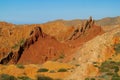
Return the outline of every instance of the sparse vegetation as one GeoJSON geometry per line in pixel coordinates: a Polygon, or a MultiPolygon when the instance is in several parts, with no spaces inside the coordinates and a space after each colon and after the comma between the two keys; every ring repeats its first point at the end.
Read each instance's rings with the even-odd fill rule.
{"type": "Polygon", "coordinates": [[[116,53],[116,54],[120,53],[120,43],[114,45],[114,49],[116,53]]]}
{"type": "Polygon", "coordinates": [[[48,72],[48,69],[44,68],[40,68],[37,72],[48,72]]]}
{"type": "Polygon", "coordinates": [[[21,69],[24,69],[25,68],[24,65],[20,64],[17,64],[16,66],[21,69]]]}
{"type": "Polygon", "coordinates": [[[95,80],[95,78],[85,78],[85,80],[95,80]]]}
{"type": "Polygon", "coordinates": [[[107,72],[109,73],[106,73],[106,75],[113,75],[115,74],[111,72],[107,72]]]}
{"type": "Polygon", "coordinates": [[[59,72],[67,72],[67,70],[68,69],[62,68],[57,71],[59,72]]]}
{"type": "Polygon", "coordinates": [[[119,71],[119,67],[118,66],[114,66],[114,72],[117,73],[119,71]]]}
{"type": "Polygon", "coordinates": [[[80,66],[80,64],[75,64],[75,66],[80,66]]]}
{"type": "Polygon", "coordinates": [[[16,49],[20,46],[17,44],[16,44],[11,48],[16,49]]]}
{"type": "Polygon", "coordinates": [[[85,80],[91,80],[89,78],[85,78],[85,80]]]}
{"type": "Polygon", "coordinates": [[[93,66],[99,68],[99,66],[97,65],[95,65],[93,66]]]}
{"type": "Polygon", "coordinates": [[[98,67],[99,69],[99,63],[97,62],[93,62],[94,67],[98,67]]]}
{"type": "Polygon", "coordinates": [[[57,61],[57,58],[56,58],[51,61],[57,61]]]}
{"type": "Polygon", "coordinates": [[[66,56],[65,55],[61,53],[59,57],[61,59],[62,59],[66,56]]]}
{"type": "Polygon", "coordinates": [[[78,22],[70,22],[62,20],[53,22],[49,22],[44,24],[34,24],[17,25],[11,24],[10,27],[5,27],[5,29],[4,30],[4,26],[9,26],[8,24],[2,23],[2,32],[3,36],[1,38],[1,50],[0,55],[1,59],[0,63],[5,63],[7,64],[16,63],[16,59],[19,59],[18,63],[24,63],[29,64],[25,66],[21,64],[13,65],[0,65],[0,73],[7,73],[5,74],[0,75],[0,80],[31,80],[31,78],[35,78],[38,80],[57,80],[74,78],[80,80],[87,76],[86,80],[120,80],[120,62],[115,62],[120,60],[120,58],[119,60],[120,55],[117,56],[114,54],[113,47],[114,47],[116,53],[120,54],[120,43],[113,45],[113,44],[119,42],[120,32],[118,37],[114,36],[115,33],[119,32],[119,25],[115,26],[114,31],[111,25],[109,29],[107,29],[109,26],[102,28],[96,24],[94,25],[92,20],[88,20],[83,20],[74,20],[78,22]],[[8,54],[11,50],[12,54],[9,58],[8,54]],[[89,21],[86,27],[85,25],[85,21],[89,21]],[[21,38],[25,38],[27,41],[25,45],[24,46],[25,40],[21,38]],[[36,77],[36,75],[43,75],[45,76],[40,76],[36,77]],[[102,63],[105,60],[109,58],[110,59],[102,63]],[[115,55],[114,57],[110,58],[112,55],[115,55]],[[67,26],[72,26],[68,28],[67,27],[67,26]],[[93,76],[91,77],[89,79],[89,76],[93,76]],[[58,78],[59,79],[54,79],[54,78],[58,78]],[[23,29],[21,28],[23,25],[23,29]],[[31,32],[33,33],[31,36],[31,32]],[[19,56],[15,55],[19,54],[19,56]],[[19,26],[18,28],[16,27],[19,26]],[[12,47],[13,49],[10,48],[12,47]],[[111,60],[116,60],[114,61],[111,60]],[[15,75],[13,76],[10,75],[15,75]],[[15,76],[20,76],[18,77],[15,76]]]}
{"type": "MultiPolygon", "coordinates": [[[[97,80],[101,79],[99,80],[120,80],[120,75],[119,77],[118,72],[120,68],[119,65],[120,67],[120,62],[116,62],[111,60],[112,59],[108,59],[108,60],[103,62],[99,67],[98,65],[99,69],[100,73],[101,71],[101,75],[97,77],[93,77],[94,79],[93,80],[97,79],[97,80]]],[[[87,78],[84,80],[91,80],[91,78],[87,78]]],[[[93,64],[96,65],[96,62],[93,64]]]]}
{"type": "Polygon", "coordinates": [[[52,78],[45,76],[39,76],[38,75],[37,80],[54,80],[52,78]]]}
{"type": "Polygon", "coordinates": [[[25,39],[21,39],[23,40],[20,40],[19,45],[21,45],[21,46],[25,43],[25,39]]]}
{"type": "Polygon", "coordinates": [[[32,80],[32,79],[26,76],[21,76],[17,78],[20,80],[32,80]]]}
{"type": "Polygon", "coordinates": [[[91,78],[91,80],[95,80],[95,78],[91,78]]]}
{"type": "Polygon", "coordinates": [[[6,74],[1,74],[0,76],[0,80],[17,80],[17,78],[13,76],[6,74]]]}
{"type": "Polygon", "coordinates": [[[62,79],[53,79],[56,80],[64,80],[62,79]]]}
{"type": "Polygon", "coordinates": [[[16,49],[23,45],[25,43],[25,39],[21,39],[20,42],[19,42],[12,47],[14,49],[16,49]]]}
{"type": "Polygon", "coordinates": [[[116,73],[112,76],[112,79],[110,80],[120,80],[120,76],[116,73]]]}
{"type": "Polygon", "coordinates": [[[53,70],[48,71],[51,73],[55,73],[55,71],[53,70]]]}
{"type": "Polygon", "coordinates": [[[93,62],[93,64],[99,64],[97,62],[93,62]]]}
{"type": "Polygon", "coordinates": [[[115,73],[119,71],[119,67],[118,66],[120,65],[119,62],[110,61],[106,61],[102,63],[100,67],[100,71],[103,72],[111,72],[112,71],[113,72],[114,70],[115,73]]]}

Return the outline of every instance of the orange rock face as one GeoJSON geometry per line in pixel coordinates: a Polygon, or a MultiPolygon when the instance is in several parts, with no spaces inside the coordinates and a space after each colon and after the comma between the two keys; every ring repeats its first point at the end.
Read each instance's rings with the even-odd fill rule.
{"type": "MultiPolygon", "coordinates": [[[[93,24],[91,26],[91,21],[92,23],[91,19],[89,23],[88,21],[88,23],[85,27],[86,27],[86,30],[83,32],[85,33],[79,34],[78,38],[69,40],[70,41],[66,41],[62,43],[58,41],[53,37],[51,37],[51,36],[41,32],[42,31],[38,32],[42,34],[43,35],[39,36],[38,40],[34,42],[33,37],[34,37],[36,36],[32,36],[29,40],[31,41],[26,41],[31,43],[33,44],[29,45],[29,48],[25,49],[19,61],[17,62],[20,63],[26,64],[33,63],[38,63],[40,64],[48,60],[50,60],[59,59],[61,55],[64,55],[64,57],[67,57],[71,55],[72,54],[72,50],[73,50],[82,44],[98,35],[99,34],[101,34],[103,32],[101,28],[100,27],[93,24]],[[90,29],[88,28],[87,30],[87,27],[91,27],[90,29]],[[43,36],[45,37],[42,37],[43,36]],[[70,45],[72,46],[69,46],[70,45]]],[[[84,26],[82,27],[84,28],[84,26]]],[[[37,33],[36,31],[35,33],[37,33]]]]}
{"type": "MultiPolygon", "coordinates": [[[[5,41],[2,43],[6,43],[8,41],[9,46],[8,46],[10,50],[7,52],[11,52],[12,55],[8,61],[7,59],[7,63],[11,64],[12,63],[19,63],[26,64],[33,63],[40,64],[46,61],[51,60],[59,60],[64,61],[64,59],[66,59],[65,61],[68,61],[73,58],[70,58],[69,60],[69,56],[71,56],[74,52],[77,47],[79,47],[86,42],[100,34],[104,32],[103,31],[101,28],[101,27],[95,25],[93,20],[91,19],[84,24],[76,28],[74,27],[64,27],[66,26],[62,23],[37,24],[29,25],[13,25],[11,26],[16,26],[4,31],[4,32],[8,32],[4,35],[8,34],[8,35],[5,40],[5,37],[6,36],[2,36],[2,38],[0,40],[4,39],[3,41],[5,41]],[[8,39],[9,37],[9,41],[8,39]]],[[[3,52],[2,55],[0,57],[1,61],[4,62],[5,62],[9,54],[5,54],[3,57],[3,52]],[[5,59],[4,60],[4,61],[1,60],[5,59]]],[[[5,48],[6,50],[6,47],[3,47],[3,49],[5,48]]],[[[1,47],[0,49],[2,49],[1,47]]]]}

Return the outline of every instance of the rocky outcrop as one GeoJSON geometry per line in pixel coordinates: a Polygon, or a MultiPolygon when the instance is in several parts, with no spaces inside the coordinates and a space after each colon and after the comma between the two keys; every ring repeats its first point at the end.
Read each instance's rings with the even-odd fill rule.
{"type": "Polygon", "coordinates": [[[63,44],[59,42],[53,37],[48,35],[41,31],[43,30],[39,27],[35,27],[35,29],[31,32],[30,36],[26,41],[23,47],[24,49],[24,51],[23,51],[21,56],[18,62],[19,63],[25,64],[34,63],[38,64],[38,63],[40,64],[48,60],[51,60],[56,58],[60,56],[61,55],[61,51],[66,47],[65,44],[63,44]]]}
{"type": "Polygon", "coordinates": [[[2,27],[6,28],[10,28],[9,29],[15,26],[13,25],[15,24],[4,22],[0,22],[0,28],[4,28],[2,27]]]}
{"type": "Polygon", "coordinates": [[[33,31],[31,31],[30,36],[30,38],[28,38],[23,46],[26,48],[27,48],[32,44],[33,44],[37,41],[39,37],[44,38],[45,35],[42,33],[42,29],[39,27],[35,27],[33,31]]]}
{"type": "Polygon", "coordinates": [[[13,53],[11,51],[8,55],[0,60],[0,64],[6,64],[12,59],[13,53]]]}
{"type": "MultiPolygon", "coordinates": [[[[66,28],[62,23],[62,27],[59,25],[61,25],[61,24],[57,23],[50,25],[52,24],[47,24],[41,25],[39,28],[39,24],[35,25],[19,25],[11,30],[11,34],[9,37],[9,42],[7,39],[8,37],[5,38],[6,42],[4,42],[2,43],[7,43],[11,42],[12,44],[12,50],[10,47],[9,53],[10,51],[13,53],[9,60],[8,58],[10,54],[6,54],[6,56],[4,56],[4,59],[6,58],[8,60],[4,63],[8,63],[10,64],[12,63],[17,64],[15,63],[28,64],[32,63],[39,64],[46,62],[44,61],[52,60],[56,60],[65,61],[63,60],[68,61],[73,58],[68,59],[70,57],[67,56],[70,56],[74,53],[75,49],[91,39],[99,35],[102,31],[101,27],[94,25],[94,22],[90,16],[90,19],[84,23],[79,27],[78,26],[75,30],[75,27],[67,27],[66,28]],[[69,57],[68,58],[60,59],[60,57],[60,56],[65,57],[69,57]],[[70,40],[66,40],[72,32],[73,32],[69,39],[70,40]],[[57,35],[62,41],[63,40],[62,42],[58,41],[57,35]],[[63,29],[63,25],[64,27],[63,29]],[[74,33],[73,31],[74,29],[74,33]],[[63,39],[61,39],[62,37],[63,39]],[[25,27],[22,27],[23,26],[25,27]],[[64,41],[65,40],[67,41],[64,41]]],[[[2,57],[0,57],[2,61],[3,57],[2,57]]],[[[2,62],[3,63],[6,60],[3,60],[2,62]]],[[[2,39],[0,40],[2,41],[2,39]]]]}
{"type": "Polygon", "coordinates": [[[82,25],[81,25],[75,29],[73,33],[68,40],[74,40],[78,38],[82,35],[86,33],[87,31],[88,30],[94,26],[95,24],[94,25],[94,21],[91,16],[88,21],[87,19],[84,24],[82,22],[82,25]]]}
{"type": "Polygon", "coordinates": [[[92,69],[95,71],[90,70],[92,65],[93,65],[94,62],[101,63],[107,60],[112,57],[113,57],[113,56],[115,53],[114,48],[114,44],[118,43],[119,40],[120,42],[120,28],[116,28],[118,29],[115,29],[111,31],[110,31],[98,36],[91,40],[85,43],[82,47],[83,48],[79,48],[75,54],[74,56],[76,59],[75,63],[76,62],[78,64],[79,64],[81,65],[77,68],[76,69],[74,73],[75,74],[73,74],[68,77],[70,78],[65,80],[69,80],[71,79],[75,80],[79,80],[79,79],[83,80],[88,77],[98,76],[97,75],[99,74],[99,70],[98,69],[100,68],[92,69]]]}
{"type": "Polygon", "coordinates": [[[20,58],[24,50],[30,46],[30,45],[35,43],[38,39],[39,37],[44,38],[44,36],[40,27],[35,27],[33,31],[31,31],[30,36],[25,42],[23,45],[20,45],[18,51],[16,50],[17,51],[14,50],[9,53],[7,54],[9,55],[7,55],[3,58],[0,60],[0,64],[4,64],[11,63],[16,64],[20,58]]]}

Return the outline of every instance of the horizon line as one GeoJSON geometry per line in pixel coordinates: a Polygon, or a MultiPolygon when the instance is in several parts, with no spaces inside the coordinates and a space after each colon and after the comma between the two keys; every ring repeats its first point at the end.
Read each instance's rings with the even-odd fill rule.
{"type": "MultiPolygon", "coordinates": [[[[5,22],[17,25],[21,25],[34,24],[44,24],[50,22],[58,21],[59,20],[68,21],[79,20],[85,20],[89,19],[90,15],[88,18],[83,18],[81,19],[81,18],[67,19],[62,19],[64,18],[58,19],[60,18],[51,20],[40,22],[16,22],[6,21],[8,20],[4,21],[6,20],[0,20],[0,22],[5,22]]],[[[109,16],[106,17],[95,19],[92,17],[92,19],[96,21],[97,20],[101,20],[107,18],[115,18],[120,17],[120,15],[118,16],[113,16],[107,17],[109,16]]]]}

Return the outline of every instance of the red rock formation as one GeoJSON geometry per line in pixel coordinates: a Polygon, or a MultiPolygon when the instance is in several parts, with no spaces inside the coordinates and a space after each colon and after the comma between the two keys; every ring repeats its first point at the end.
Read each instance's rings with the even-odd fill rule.
{"type": "Polygon", "coordinates": [[[25,45],[24,44],[25,49],[22,54],[20,60],[19,59],[18,63],[26,64],[31,63],[42,63],[48,60],[49,60],[53,59],[58,58],[61,53],[62,50],[66,49],[66,45],[57,41],[55,38],[48,35],[42,32],[41,28],[40,27],[36,27],[32,34],[30,38],[26,40],[25,45]]]}
{"type": "Polygon", "coordinates": [[[88,24],[86,23],[87,25],[80,28],[82,29],[76,29],[74,32],[73,36],[77,36],[76,38],[74,37],[70,40],[66,42],[62,43],[61,43],[54,38],[44,33],[43,33],[41,29],[38,31],[36,30],[33,32],[34,36],[33,34],[29,40],[28,39],[28,43],[31,42],[29,43],[33,43],[29,45],[29,48],[24,51],[19,61],[17,62],[20,63],[26,64],[33,63],[42,63],[48,60],[60,59],[59,58],[59,56],[62,54],[66,56],[67,57],[69,57],[73,52],[71,54],[71,50],[75,49],[75,48],[80,46],[82,44],[98,35],[104,32],[102,31],[101,27],[94,25],[94,21],[90,19],[89,21],[88,19],[88,24]],[[41,34],[38,39],[38,40],[34,42],[34,38],[36,34],[41,34]],[[90,29],[87,30],[87,28],[88,28],[90,29]],[[69,46],[70,44],[71,46],[71,47],[69,46]],[[85,28],[86,27],[86,30],[85,28]]]}
{"type": "Polygon", "coordinates": [[[93,25],[94,27],[94,19],[93,21],[91,16],[90,19],[84,22],[86,23],[81,25],[83,26],[79,26],[76,30],[75,29],[72,35],[70,36],[69,40],[74,40],[78,38],[87,32],[89,32],[86,30],[90,30],[90,27],[91,29],[93,25]],[[79,29],[79,27],[80,27],[80,28],[79,29]]]}
{"type": "Polygon", "coordinates": [[[36,27],[33,29],[35,30],[30,33],[30,38],[27,39],[24,45],[25,48],[28,48],[29,46],[37,41],[39,37],[44,38],[45,35],[43,34],[41,28],[40,27],[36,27]]]}
{"type": "MultiPolygon", "coordinates": [[[[10,56],[9,55],[4,58],[5,60],[1,63],[4,63],[4,61],[9,60],[6,62],[9,63],[16,63],[27,64],[32,63],[40,64],[48,60],[59,60],[62,54],[62,60],[69,61],[71,56],[74,52],[77,47],[79,47],[86,42],[100,34],[103,33],[103,29],[102,31],[101,27],[95,25],[93,20],[90,18],[85,24],[81,25],[81,27],[75,29],[74,33],[70,36],[69,40],[62,42],[60,42],[53,37],[48,34],[46,34],[42,31],[43,27],[35,27],[32,32],[32,27],[30,30],[28,26],[28,28],[31,33],[29,32],[30,35],[29,38],[27,38],[24,44],[22,45],[20,45],[19,50],[17,52],[13,51],[12,53],[14,53],[9,57],[10,56]],[[8,60],[8,57],[10,58],[8,60]]],[[[67,31],[71,31],[69,33],[75,28],[70,28],[67,30],[67,27],[66,30],[67,31]]],[[[65,35],[59,32],[58,36],[59,35],[63,36],[65,35]]],[[[16,38],[20,36],[17,36],[14,38],[14,34],[13,36],[14,32],[12,35],[13,38],[15,39],[16,38]]],[[[35,26],[40,26],[38,25],[32,25],[35,26]]],[[[57,26],[56,32],[58,28],[59,29],[57,26]]],[[[48,31],[49,29],[45,30],[48,31]]],[[[54,26],[53,30],[55,28],[54,26]]],[[[19,29],[23,30],[20,28],[19,28],[19,29]]],[[[53,32],[54,34],[56,33],[54,32],[53,32]]],[[[18,32],[17,35],[19,35],[18,32]]],[[[24,35],[23,33],[22,37],[24,35]]],[[[26,25],[29,26],[31,25],[26,25]]],[[[50,24],[49,27],[50,28],[50,24]]],[[[22,38],[21,36],[20,38],[22,38]]]]}

